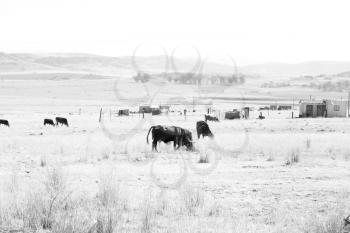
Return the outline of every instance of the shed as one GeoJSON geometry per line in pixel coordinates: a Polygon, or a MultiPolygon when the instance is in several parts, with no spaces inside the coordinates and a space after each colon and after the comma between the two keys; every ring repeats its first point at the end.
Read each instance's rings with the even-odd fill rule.
{"type": "Polygon", "coordinates": [[[278,108],[278,110],[291,110],[292,108],[292,106],[290,105],[279,105],[278,108]]]}
{"type": "Polygon", "coordinates": [[[320,101],[300,101],[299,106],[299,117],[346,117],[347,115],[348,101],[342,100],[324,100],[320,101]]]}
{"type": "Polygon", "coordinates": [[[270,110],[277,110],[278,106],[277,104],[273,105],[270,105],[270,110]]]}
{"type": "Polygon", "coordinates": [[[240,112],[236,110],[231,111],[225,112],[225,119],[240,119],[240,112]]]}
{"type": "Polygon", "coordinates": [[[119,109],[118,112],[118,116],[129,116],[129,109],[119,109]]]}
{"type": "Polygon", "coordinates": [[[168,105],[160,105],[159,108],[161,112],[169,112],[170,108],[170,106],[168,105]]]}
{"type": "Polygon", "coordinates": [[[155,105],[151,106],[151,111],[152,115],[160,115],[161,113],[160,107],[155,105]]]}
{"type": "Polygon", "coordinates": [[[142,113],[151,113],[152,111],[152,109],[150,105],[143,105],[139,106],[139,112],[142,113]]]}

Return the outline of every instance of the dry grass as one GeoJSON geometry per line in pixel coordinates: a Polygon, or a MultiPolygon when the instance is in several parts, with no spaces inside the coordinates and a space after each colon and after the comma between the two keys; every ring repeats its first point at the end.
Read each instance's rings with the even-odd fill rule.
{"type": "Polygon", "coordinates": [[[331,213],[326,219],[316,218],[310,220],[308,224],[304,226],[303,233],[344,233],[346,232],[344,228],[343,220],[344,216],[339,213],[335,213],[337,214],[331,213]]]}
{"type": "Polygon", "coordinates": [[[292,165],[299,162],[300,160],[300,152],[299,148],[293,149],[291,149],[288,154],[285,164],[285,165],[289,166],[287,165],[292,165]]]}
{"type": "Polygon", "coordinates": [[[206,154],[200,154],[200,157],[198,163],[209,163],[209,154],[205,153],[206,154]]]}
{"type": "MultiPolygon", "coordinates": [[[[162,153],[152,153],[149,145],[145,143],[144,133],[135,136],[128,147],[119,144],[111,146],[109,141],[97,133],[91,135],[91,143],[87,150],[81,142],[86,140],[85,135],[76,136],[67,135],[65,140],[55,136],[34,140],[30,138],[25,140],[20,138],[0,143],[3,152],[13,156],[2,168],[9,168],[10,162],[16,165],[24,163],[29,166],[33,166],[30,175],[19,169],[10,176],[5,189],[6,197],[0,196],[0,230],[22,230],[26,232],[36,232],[40,231],[77,233],[148,232],[270,232],[338,233],[343,216],[328,213],[333,207],[333,198],[339,190],[334,191],[334,187],[344,188],[348,174],[344,168],[349,157],[346,136],[327,134],[301,133],[297,136],[285,132],[273,134],[261,132],[254,134],[255,127],[250,134],[248,146],[243,148],[241,153],[233,152],[242,145],[241,138],[236,133],[239,128],[236,123],[223,121],[212,126],[219,147],[228,154],[218,154],[222,159],[215,171],[204,176],[194,174],[190,168],[185,184],[178,190],[161,190],[168,195],[148,195],[147,190],[148,185],[154,185],[149,178],[149,161],[157,159],[160,172],[166,171],[164,181],[168,181],[174,177],[179,177],[177,163],[182,161],[171,145],[162,144],[159,148],[162,153]],[[115,172],[108,172],[99,178],[96,171],[111,164],[116,165],[115,172]],[[338,155],[341,171],[335,169],[336,164],[329,165],[329,153],[338,155]],[[312,211],[321,213],[319,218],[312,218],[304,224],[300,224],[300,220],[308,217],[312,211]],[[293,214],[283,217],[270,207],[274,209],[290,210],[293,214]],[[47,153],[38,153],[41,145],[56,145],[45,149],[47,153]],[[24,153],[17,155],[21,150],[29,152],[28,159],[24,153]],[[63,168],[51,168],[52,164],[58,164],[63,168]],[[291,169],[282,165],[290,165],[299,164],[291,169]],[[309,206],[317,201],[321,207],[309,206]],[[75,138],[77,143],[64,143],[75,138]],[[232,141],[232,132],[235,132],[235,137],[232,141]],[[117,173],[123,175],[119,180],[117,173]],[[89,153],[84,154],[85,148],[89,153]],[[322,162],[322,166],[316,166],[322,162]],[[39,157],[44,154],[48,156],[39,157]]],[[[219,151],[210,148],[210,141],[202,139],[195,144],[199,149],[199,162],[208,163],[219,151]]],[[[185,160],[194,155],[188,152],[181,151],[185,160]]],[[[189,129],[193,122],[189,121],[179,122],[189,129]]],[[[196,164],[200,168],[210,165],[196,164]]]]}
{"type": "Polygon", "coordinates": [[[185,186],[182,191],[182,195],[184,208],[185,212],[186,212],[190,215],[195,215],[199,209],[203,207],[204,203],[204,193],[197,187],[189,186],[185,186]]]}

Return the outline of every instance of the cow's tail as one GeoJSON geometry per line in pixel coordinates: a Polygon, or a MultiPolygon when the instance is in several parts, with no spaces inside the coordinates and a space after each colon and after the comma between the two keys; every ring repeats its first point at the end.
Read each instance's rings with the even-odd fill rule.
{"type": "Polygon", "coordinates": [[[153,131],[154,127],[155,126],[151,126],[149,130],[146,138],[147,140],[147,144],[149,144],[148,137],[152,129],[153,131]]]}

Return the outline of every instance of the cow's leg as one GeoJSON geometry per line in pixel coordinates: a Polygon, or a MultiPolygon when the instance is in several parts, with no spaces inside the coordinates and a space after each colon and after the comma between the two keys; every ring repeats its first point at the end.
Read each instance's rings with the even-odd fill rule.
{"type": "Polygon", "coordinates": [[[157,148],[157,141],[155,140],[153,140],[152,145],[152,151],[157,151],[158,153],[157,148]]]}
{"type": "Polygon", "coordinates": [[[181,135],[178,140],[178,145],[177,149],[179,149],[182,145],[183,147],[183,140],[181,139],[183,139],[181,135]]]}

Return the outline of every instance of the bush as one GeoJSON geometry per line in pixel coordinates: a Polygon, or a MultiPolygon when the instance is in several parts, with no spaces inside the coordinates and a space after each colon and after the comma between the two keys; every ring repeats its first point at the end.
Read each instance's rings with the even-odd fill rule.
{"type": "Polygon", "coordinates": [[[285,165],[292,165],[299,162],[300,158],[300,150],[298,149],[292,149],[289,153],[287,157],[287,161],[286,161],[285,165]]]}
{"type": "Polygon", "coordinates": [[[204,195],[202,191],[198,188],[194,188],[189,186],[186,186],[183,191],[182,193],[183,197],[183,201],[185,209],[188,213],[189,215],[193,215],[195,214],[197,209],[202,208],[204,204],[204,195]]]}

